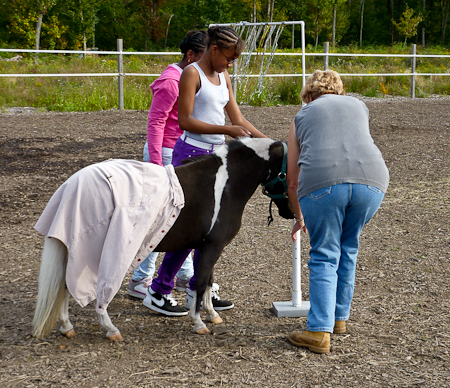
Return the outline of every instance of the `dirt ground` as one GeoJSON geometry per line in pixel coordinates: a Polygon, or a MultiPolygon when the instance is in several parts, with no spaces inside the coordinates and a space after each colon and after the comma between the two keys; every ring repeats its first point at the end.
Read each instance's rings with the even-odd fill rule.
{"type": "MultiPolygon", "coordinates": [[[[90,113],[31,113],[23,109],[0,114],[0,387],[249,387],[444,387],[450,385],[450,213],[450,98],[423,99],[365,99],[370,111],[371,131],[386,160],[391,176],[390,187],[380,210],[363,232],[357,271],[356,286],[348,334],[332,336],[332,352],[321,356],[293,346],[285,339],[291,331],[306,328],[306,318],[276,318],[271,309],[273,301],[291,301],[292,270],[291,263],[290,222],[275,215],[275,221],[267,227],[269,200],[257,191],[246,207],[241,231],[223,253],[216,266],[215,277],[221,288],[221,297],[235,301],[235,308],[220,314],[225,323],[215,326],[208,324],[214,334],[203,336],[194,334],[189,318],[168,318],[148,310],[141,302],[126,295],[127,278],[109,308],[110,315],[125,339],[120,343],[111,343],[97,322],[93,304],[83,309],[71,301],[70,313],[77,335],[72,340],[61,336],[56,327],[48,339],[38,341],[30,336],[43,238],[33,228],[51,195],[64,180],[84,166],[110,158],[141,159],[145,139],[147,111],[105,111],[90,113]]],[[[288,126],[299,106],[279,106],[270,108],[242,107],[243,115],[271,138],[286,140],[288,126]]],[[[302,297],[308,301],[308,236],[302,235],[302,297]]],[[[185,296],[175,292],[178,301],[184,304],[185,296]]]]}

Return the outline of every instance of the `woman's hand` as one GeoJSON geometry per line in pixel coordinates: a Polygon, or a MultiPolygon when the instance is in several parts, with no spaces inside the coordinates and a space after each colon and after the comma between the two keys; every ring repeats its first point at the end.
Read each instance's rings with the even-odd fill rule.
{"type": "Polygon", "coordinates": [[[307,229],[305,224],[303,220],[299,221],[296,221],[293,226],[291,234],[292,238],[292,239],[295,243],[296,239],[296,233],[300,230],[301,230],[305,233],[307,233],[307,229]]]}

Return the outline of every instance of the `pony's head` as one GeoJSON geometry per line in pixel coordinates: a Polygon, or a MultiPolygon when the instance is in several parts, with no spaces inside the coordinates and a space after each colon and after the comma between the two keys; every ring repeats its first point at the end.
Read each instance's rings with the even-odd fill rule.
{"type": "Polygon", "coordinates": [[[260,183],[263,187],[263,194],[269,197],[271,200],[269,209],[270,213],[268,219],[269,225],[273,219],[271,211],[272,201],[278,206],[279,215],[286,219],[294,219],[294,214],[288,198],[286,177],[287,161],[287,145],[282,142],[269,139],[253,139],[245,138],[239,140],[252,149],[262,158],[267,161],[266,167],[261,177],[260,183]]]}
{"type": "Polygon", "coordinates": [[[288,198],[286,175],[287,169],[287,145],[282,142],[274,142],[269,151],[270,156],[269,163],[272,161],[274,166],[269,169],[269,173],[267,177],[261,184],[263,187],[262,192],[271,199],[269,210],[270,214],[268,218],[268,225],[273,221],[271,210],[272,201],[277,205],[280,216],[286,219],[293,219],[294,215],[293,210],[288,198]]]}

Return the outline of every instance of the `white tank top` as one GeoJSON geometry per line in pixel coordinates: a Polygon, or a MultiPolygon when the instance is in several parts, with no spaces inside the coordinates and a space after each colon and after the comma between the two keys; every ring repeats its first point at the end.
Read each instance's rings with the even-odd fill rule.
{"type": "MultiPolygon", "coordinates": [[[[199,91],[195,95],[193,111],[192,117],[205,123],[216,125],[225,125],[225,120],[224,107],[226,106],[229,100],[229,92],[227,86],[225,77],[223,73],[219,73],[220,85],[215,85],[211,83],[197,63],[193,63],[191,66],[195,67],[199,73],[201,84],[199,91]]],[[[224,134],[201,134],[185,131],[186,136],[211,144],[220,144],[224,142],[225,138],[224,134]]]]}

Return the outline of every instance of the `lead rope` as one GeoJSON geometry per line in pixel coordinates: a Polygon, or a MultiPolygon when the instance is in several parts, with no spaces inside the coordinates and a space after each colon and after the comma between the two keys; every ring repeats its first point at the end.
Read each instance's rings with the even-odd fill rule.
{"type": "Polygon", "coordinates": [[[274,219],[272,215],[272,204],[273,200],[271,199],[269,207],[268,225],[269,227],[271,223],[272,223],[274,219]]]}

